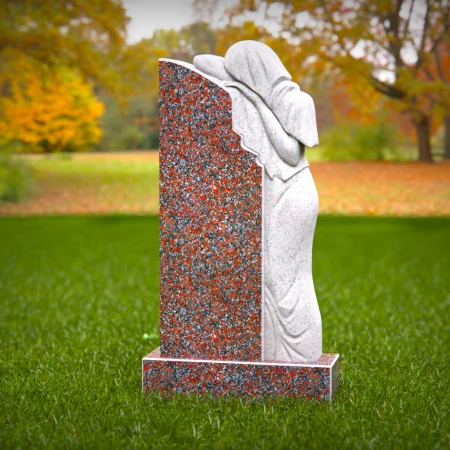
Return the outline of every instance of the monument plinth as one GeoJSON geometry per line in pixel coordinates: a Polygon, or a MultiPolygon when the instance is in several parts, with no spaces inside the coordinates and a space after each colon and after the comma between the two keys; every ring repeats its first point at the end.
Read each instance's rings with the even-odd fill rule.
{"type": "MultiPolygon", "coordinates": [[[[238,94],[219,79],[180,61],[160,60],[160,316],[161,346],[144,358],[142,363],[144,391],[158,391],[164,394],[189,393],[259,397],[282,395],[331,400],[339,381],[338,354],[320,354],[314,361],[306,360],[295,346],[303,337],[307,338],[313,320],[295,326],[296,334],[290,328],[294,315],[282,311],[280,318],[283,329],[278,334],[287,336],[280,351],[269,339],[277,337],[273,330],[273,306],[267,305],[269,296],[276,298],[276,291],[265,278],[274,275],[265,267],[270,257],[267,226],[268,195],[265,168],[258,153],[248,148],[234,129],[240,128],[234,108],[238,94]],[[284,354],[292,355],[288,361],[284,354]]],[[[306,306],[306,282],[300,280],[301,286],[290,289],[306,306]]]]}
{"type": "Polygon", "coordinates": [[[211,394],[215,396],[230,395],[237,395],[249,398],[256,398],[278,396],[295,396],[319,400],[331,400],[339,384],[339,354],[323,354],[319,360],[311,364],[274,362],[204,360],[169,358],[160,357],[160,350],[157,349],[143,359],[143,387],[145,391],[158,391],[164,394],[186,393],[211,394]]]}

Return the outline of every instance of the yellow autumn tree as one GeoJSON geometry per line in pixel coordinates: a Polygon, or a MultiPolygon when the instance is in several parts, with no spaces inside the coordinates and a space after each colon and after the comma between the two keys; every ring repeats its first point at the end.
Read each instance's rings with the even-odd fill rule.
{"type": "Polygon", "coordinates": [[[3,143],[14,142],[19,144],[18,149],[24,151],[44,152],[75,151],[87,149],[98,142],[102,134],[99,121],[104,109],[103,104],[95,98],[91,86],[84,81],[70,70],[61,68],[49,70],[21,60],[16,68],[15,77],[10,80],[8,95],[0,96],[0,139],[3,143]]]}

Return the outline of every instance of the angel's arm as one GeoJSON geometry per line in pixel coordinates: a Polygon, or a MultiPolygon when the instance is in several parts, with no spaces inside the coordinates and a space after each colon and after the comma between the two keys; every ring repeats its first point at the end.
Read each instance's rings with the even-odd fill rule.
{"type": "Polygon", "coordinates": [[[249,88],[240,83],[226,82],[225,85],[231,87],[239,89],[244,96],[252,103],[255,105],[261,118],[265,130],[269,140],[282,160],[289,165],[295,167],[299,162],[301,157],[300,144],[296,139],[285,132],[280,123],[276,117],[264,102],[261,97],[249,88]]]}

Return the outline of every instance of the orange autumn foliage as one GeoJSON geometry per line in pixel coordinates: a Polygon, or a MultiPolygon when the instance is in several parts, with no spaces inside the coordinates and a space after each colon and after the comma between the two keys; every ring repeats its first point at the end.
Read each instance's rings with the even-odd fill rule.
{"type": "MultiPolygon", "coordinates": [[[[407,141],[416,142],[417,138],[414,128],[411,121],[407,115],[403,113],[398,103],[383,96],[375,90],[368,90],[360,80],[342,76],[336,77],[332,82],[330,98],[333,109],[333,118],[336,123],[341,123],[354,120],[359,123],[366,124],[371,124],[379,122],[384,122],[395,125],[407,141]]],[[[431,121],[430,132],[432,136],[438,131],[440,123],[438,120],[431,121]]]]}
{"type": "Polygon", "coordinates": [[[360,79],[350,79],[350,77],[340,76],[333,80],[330,98],[332,103],[334,119],[336,123],[344,122],[350,120],[354,120],[363,124],[374,123],[379,119],[380,113],[380,107],[382,100],[381,95],[377,92],[373,90],[368,90],[364,84],[360,82],[360,79]]]}
{"type": "Polygon", "coordinates": [[[125,73],[128,69],[120,66],[124,58],[126,27],[129,20],[123,2],[116,0],[73,0],[69,1],[53,0],[2,0],[0,4],[0,72],[5,68],[16,76],[8,62],[12,52],[14,62],[24,57],[52,68],[67,67],[79,74],[84,79],[94,80],[97,85],[117,95],[123,95],[125,73]]]}
{"type": "Polygon", "coordinates": [[[41,68],[27,66],[27,71],[17,72],[17,76],[10,81],[10,95],[0,97],[0,142],[6,144],[14,142],[19,144],[18,150],[36,152],[40,151],[51,152],[84,150],[99,142],[102,132],[99,123],[99,119],[104,110],[103,104],[95,98],[90,85],[84,82],[72,72],[62,69],[50,73],[41,68]]]}

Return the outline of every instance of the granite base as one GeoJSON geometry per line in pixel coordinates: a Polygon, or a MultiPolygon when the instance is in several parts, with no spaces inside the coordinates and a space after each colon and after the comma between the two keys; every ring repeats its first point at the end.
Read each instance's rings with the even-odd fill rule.
{"type": "Polygon", "coordinates": [[[158,391],[164,395],[170,396],[177,393],[190,394],[208,394],[216,397],[230,395],[252,398],[274,397],[278,396],[299,397],[321,401],[332,399],[339,384],[339,354],[323,354],[319,360],[313,363],[304,364],[298,363],[233,361],[165,358],[160,356],[159,347],[142,359],[143,387],[144,392],[158,391]]]}

